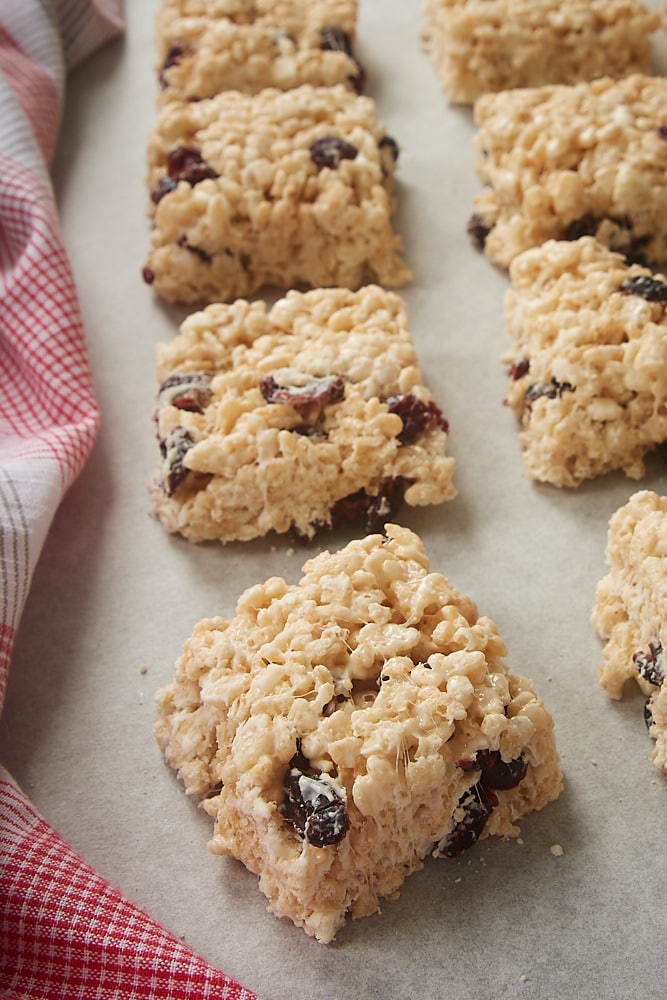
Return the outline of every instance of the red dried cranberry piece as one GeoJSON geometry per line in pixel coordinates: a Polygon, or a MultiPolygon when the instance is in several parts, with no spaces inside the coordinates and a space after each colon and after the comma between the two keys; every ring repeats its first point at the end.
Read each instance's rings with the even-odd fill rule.
{"type": "Polygon", "coordinates": [[[161,177],[151,192],[151,199],[154,204],[158,204],[165,195],[176,189],[178,181],[166,175],[161,177]]]}
{"type": "Polygon", "coordinates": [[[172,46],[167,53],[161,67],[158,78],[161,89],[165,89],[169,84],[166,78],[165,73],[168,69],[180,62],[185,54],[185,50],[183,46],[178,44],[172,46]]]}
{"type": "Polygon", "coordinates": [[[458,856],[476,843],[492,811],[498,803],[497,797],[492,790],[478,783],[466,791],[460,799],[457,807],[464,810],[464,816],[438,845],[436,853],[441,856],[453,858],[458,856]]]}
{"type": "Polygon", "coordinates": [[[182,236],[177,242],[178,245],[184,248],[199,258],[204,263],[210,263],[212,260],[212,256],[208,251],[201,247],[189,243],[186,237],[182,236]]]}
{"type": "Polygon", "coordinates": [[[146,266],[142,268],[142,277],[145,283],[149,285],[153,284],[155,277],[154,272],[148,267],[146,266]]]}
{"type": "Polygon", "coordinates": [[[650,698],[645,701],[643,712],[646,727],[650,730],[651,725],[653,724],[652,705],[652,698],[650,698]]]}
{"type": "Polygon", "coordinates": [[[260,381],[260,390],[265,400],[269,403],[278,403],[287,404],[298,410],[309,409],[313,403],[323,406],[341,401],[344,397],[345,381],[342,376],[328,376],[316,379],[304,386],[283,386],[277,383],[274,377],[270,375],[263,377],[260,381]]]}
{"type": "Polygon", "coordinates": [[[220,175],[203,159],[200,151],[194,147],[180,146],[169,152],[167,156],[167,170],[169,177],[177,181],[183,180],[194,186],[196,184],[205,179],[215,179],[220,175]]]}
{"type": "Polygon", "coordinates": [[[211,381],[211,373],[201,372],[189,372],[170,375],[161,385],[158,393],[157,406],[158,410],[167,405],[171,405],[183,410],[201,413],[209,403],[212,395],[210,387],[211,381]]]}
{"type": "Polygon", "coordinates": [[[312,161],[319,167],[337,168],[342,159],[354,160],[358,154],[357,148],[351,143],[346,140],[336,136],[322,136],[309,145],[309,150],[312,161]]]}
{"type": "Polygon", "coordinates": [[[524,359],[512,364],[509,369],[508,375],[511,380],[516,381],[525,376],[528,372],[530,367],[530,363],[528,359],[524,359]]]}
{"type": "Polygon", "coordinates": [[[404,477],[389,477],[382,482],[378,495],[370,495],[363,489],[340,499],[334,505],[331,512],[331,527],[334,528],[364,518],[364,529],[367,534],[383,532],[385,523],[393,519],[403,503],[404,493],[411,481],[404,477]]]}
{"type": "Polygon", "coordinates": [[[624,294],[630,294],[639,296],[648,301],[667,303],[667,283],[659,279],[648,276],[637,276],[627,279],[620,287],[620,292],[624,294]]]}
{"type": "Polygon", "coordinates": [[[550,399],[558,398],[566,391],[575,391],[575,387],[569,382],[560,382],[553,377],[549,383],[534,383],[527,388],[524,398],[524,406],[530,410],[534,401],[539,398],[544,397],[550,399]]]}
{"type": "Polygon", "coordinates": [[[365,88],[366,72],[360,61],[355,57],[350,36],[345,30],[337,26],[325,26],[320,31],[320,48],[325,51],[341,51],[354,61],[357,72],[349,78],[356,93],[361,94],[365,88]]]}
{"type": "Polygon", "coordinates": [[[528,766],[522,755],[508,762],[503,761],[499,751],[485,750],[480,750],[475,757],[482,771],[480,782],[486,788],[501,790],[511,789],[517,786],[526,774],[528,766]]]}
{"type": "Polygon", "coordinates": [[[482,217],[475,212],[469,219],[467,223],[467,232],[471,239],[475,247],[479,250],[483,250],[488,236],[492,228],[486,224],[482,217]]]}
{"type": "Polygon", "coordinates": [[[337,844],[344,838],[351,825],[344,800],[325,776],[314,774],[311,770],[307,761],[299,751],[292,762],[284,784],[285,798],[279,810],[298,835],[314,846],[320,848],[337,844]]]}
{"type": "Polygon", "coordinates": [[[660,138],[667,141],[667,125],[660,125],[656,130],[660,138]]]}
{"type": "Polygon", "coordinates": [[[366,518],[364,527],[367,534],[383,532],[386,523],[393,520],[401,507],[406,489],[410,484],[410,480],[404,477],[389,477],[383,481],[381,488],[378,494],[369,498],[366,507],[366,518]]]}
{"type": "Polygon", "coordinates": [[[379,141],[378,146],[380,153],[380,161],[383,174],[387,176],[393,173],[394,167],[399,157],[399,147],[396,141],[390,135],[385,135],[379,141]]]}
{"type": "Polygon", "coordinates": [[[156,205],[167,194],[174,190],[180,181],[185,181],[193,186],[205,179],[213,179],[219,176],[211,166],[204,161],[199,150],[193,147],[180,146],[168,153],[167,158],[167,174],[161,177],[151,192],[151,199],[156,205]]]}
{"type": "Polygon", "coordinates": [[[591,214],[587,214],[567,224],[562,238],[567,241],[574,241],[584,236],[592,236],[596,233],[602,219],[591,214]]]}
{"type": "Polygon", "coordinates": [[[650,642],[646,651],[642,650],[635,653],[632,658],[634,664],[641,678],[653,685],[659,687],[664,683],[666,674],[665,659],[662,645],[660,641],[655,643],[650,642]]]}
{"type": "Polygon", "coordinates": [[[160,449],[163,459],[161,473],[161,481],[167,496],[171,496],[187,477],[191,470],[184,465],[184,458],[186,454],[194,444],[194,440],[188,431],[183,426],[176,426],[160,442],[160,449]]]}
{"type": "Polygon", "coordinates": [[[438,406],[433,401],[426,403],[409,393],[392,395],[385,400],[390,412],[397,414],[403,422],[403,428],[397,439],[403,444],[413,443],[420,435],[433,427],[438,427],[446,433],[449,429],[449,425],[438,406]]]}
{"type": "Polygon", "coordinates": [[[609,248],[623,255],[627,262],[646,265],[645,246],[649,240],[649,236],[635,237],[631,236],[634,226],[631,218],[627,216],[616,218],[608,216],[595,216],[591,214],[586,214],[568,224],[564,231],[562,239],[574,241],[584,236],[595,236],[602,222],[608,219],[619,231],[617,239],[610,239],[609,248]]]}
{"type": "Polygon", "coordinates": [[[350,35],[343,29],[337,26],[326,26],[320,29],[320,46],[322,50],[329,51],[340,51],[351,57],[353,56],[353,49],[350,35]]]}
{"type": "MultiPolygon", "coordinates": [[[[330,522],[313,521],[311,525],[317,535],[363,519],[365,533],[382,533],[387,521],[393,520],[403,501],[405,491],[412,481],[406,477],[391,477],[384,480],[378,495],[369,495],[363,488],[336,501],[331,509],[330,522]]],[[[308,536],[292,525],[289,535],[295,543],[306,544],[311,540],[308,536]]]]}

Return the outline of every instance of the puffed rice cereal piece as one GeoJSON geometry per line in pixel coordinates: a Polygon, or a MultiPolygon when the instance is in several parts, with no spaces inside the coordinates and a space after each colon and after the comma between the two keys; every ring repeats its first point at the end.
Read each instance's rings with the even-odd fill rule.
{"type": "Polygon", "coordinates": [[[537,87],[549,84],[573,84],[605,75],[617,78],[636,72],[650,73],[651,37],[660,25],[660,17],[638,0],[426,0],[424,7],[423,38],[439,79],[452,104],[471,104],[483,94],[521,87],[537,87]]]}
{"type": "Polygon", "coordinates": [[[152,242],[143,277],[166,300],[202,304],[250,295],[267,284],[278,288],[339,286],[357,288],[367,280],[397,288],[409,280],[411,274],[399,255],[400,238],[392,232],[393,179],[399,148],[376,117],[374,101],[339,87],[300,87],[284,92],[272,89],[251,97],[232,90],[201,102],[170,103],[163,108],[148,143],[149,185],[154,209],[152,242]]]}
{"type": "Polygon", "coordinates": [[[583,481],[620,468],[634,480],[645,475],[644,455],[667,439],[667,278],[625,260],[588,236],[572,242],[550,241],[515,258],[510,268],[511,288],[506,292],[505,313],[512,344],[501,360],[509,367],[508,403],[521,423],[519,435],[528,474],[534,479],[561,487],[576,487],[583,481]]]}
{"type": "Polygon", "coordinates": [[[431,505],[453,498],[454,459],[445,455],[448,424],[421,376],[403,299],[374,285],[353,292],[346,289],[291,291],[268,310],[263,301],[213,305],[187,318],[178,337],[158,349],[157,433],[162,455],[152,491],[154,510],[166,528],[196,542],[208,539],[247,540],[273,531],[308,538],[330,526],[364,518],[366,530],[376,531],[402,504],[431,505]]]}
{"type": "Polygon", "coordinates": [[[349,914],[356,918],[379,912],[382,898],[396,898],[406,876],[422,867],[425,856],[456,857],[481,837],[517,837],[517,820],[557,798],[562,780],[552,718],[528,681],[507,671],[506,648],[493,623],[439,573],[432,572],[420,538],[407,529],[388,524],[385,536],[375,533],[336,552],[323,552],[304,564],[302,578],[295,586],[275,577],[244,592],[233,617],[204,620],[196,626],[176,664],[174,679],[157,693],[156,738],[166,759],[214,821],[211,852],[236,857],[255,874],[275,916],[288,918],[324,943],[332,940],[349,914]]]}
{"type": "Polygon", "coordinates": [[[254,94],[265,88],[289,89],[304,84],[327,86],[342,84],[359,93],[363,90],[365,73],[353,50],[356,34],[357,0],[224,0],[215,4],[198,0],[162,0],[158,14],[157,29],[160,100],[199,100],[232,89],[254,94]]]}
{"type": "Polygon", "coordinates": [[[620,81],[604,78],[587,83],[529,88],[484,95],[475,103],[474,114],[479,128],[474,140],[479,175],[485,187],[474,200],[474,212],[467,226],[474,242],[500,267],[506,268],[520,252],[551,239],[569,239],[591,234],[611,248],[655,268],[667,264],[667,78],[634,74],[620,81]]]}
{"type": "Polygon", "coordinates": [[[612,515],[609,524],[606,553],[609,572],[598,584],[591,622],[598,635],[604,640],[604,664],[599,670],[600,684],[613,699],[621,699],[629,681],[635,681],[647,698],[645,716],[650,736],[656,741],[651,757],[657,769],[667,774],[667,668],[666,663],[667,639],[667,498],[652,491],[639,491],[612,515]]]}

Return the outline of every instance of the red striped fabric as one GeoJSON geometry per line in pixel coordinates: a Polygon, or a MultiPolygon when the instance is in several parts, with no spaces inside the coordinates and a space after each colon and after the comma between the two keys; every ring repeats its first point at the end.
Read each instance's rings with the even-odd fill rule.
{"type": "MultiPolygon", "coordinates": [[[[48,170],[60,119],[64,71],[122,30],[122,0],[13,0],[0,4],[0,713],[2,709],[14,642],[37,559],[55,510],[89,456],[98,428],[99,416],[74,281],[62,240],[48,170]]],[[[0,766],[0,996],[5,1000],[112,1000],[254,1000],[254,995],[191,951],[89,867],[36,810],[6,772],[0,766]]]]}
{"type": "Polygon", "coordinates": [[[0,836],[0,996],[20,1000],[71,1000],[74,996],[92,1000],[134,1000],[147,997],[169,1000],[253,1000],[254,995],[208,964],[114,890],[60,839],[0,769],[0,801],[4,810],[0,836]]]}

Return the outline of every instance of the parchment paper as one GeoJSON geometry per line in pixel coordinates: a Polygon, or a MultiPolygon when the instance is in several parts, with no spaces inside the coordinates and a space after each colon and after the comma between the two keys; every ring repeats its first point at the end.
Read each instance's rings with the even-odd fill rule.
{"type": "MultiPolygon", "coordinates": [[[[458,498],[436,509],[402,511],[401,520],[422,535],[433,564],[495,620],[508,645],[510,669],[532,678],[555,718],[567,787],[558,802],[523,821],[521,842],[483,841],[456,861],[428,861],[380,915],[348,924],[332,946],[323,946],[267,912],[255,878],[234,861],[210,856],[206,848],[212,822],[187,796],[160,756],[152,735],[155,690],[169,680],[181,646],[200,617],[231,615],[241,590],[275,573],[296,582],[302,562],[318,548],[342,546],[352,536],[339,531],[303,551],[276,537],[245,544],[195,546],[167,535],[149,513],[147,483],[157,455],[152,419],[155,344],[172,337],[185,311],[160,305],[140,276],[149,238],[144,181],[146,139],[155,119],[154,0],[127,4],[127,35],[85,64],[71,77],[54,177],[64,233],[77,280],[104,426],[91,459],[58,512],[33,581],[10,674],[7,703],[0,725],[0,758],[51,823],[101,874],[195,949],[267,1000],[350,1000],[358,998],[626,998],[659,995],[665,930],[667,783],[652,766],[640,695],[615,704],[597,687],[601,647],[587,619],[603,572],[608,517],[639,487],[667,492],[665,457],[655,456],[641,484],[616,473],[568,492],[530,483],[524,471],[513,415],[503,404],[507,378],[498,358],[508,343],[501,306],[508,279],[471,247],[464,229],[479,184],[473,168],[471,112],[449,107],[419,41],[420,0],[361,0],[357,53],[367,68],[369,93],[400,148],[397,224],[415,278],[404,291],[421,366],[450,423],[449,452],[457,459],[458,498]]],[[[656,40],[656,70],[665,72],[665,37],[656,40]]]]}

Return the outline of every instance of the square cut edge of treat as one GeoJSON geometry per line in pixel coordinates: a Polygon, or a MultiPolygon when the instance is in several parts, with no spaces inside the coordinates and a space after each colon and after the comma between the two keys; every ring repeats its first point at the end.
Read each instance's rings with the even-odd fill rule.
{"type": "Polygon", "coordinates": [[[152,227],[149,250],[142,272],[143,279],[163,300],[197,305],[249,296],[263,290],[331,286],[357,288],[370,281],[397,289],[410,281],[413,274],[403,258],[403,240],[393,225],[396,202],[395,176],[401,147],[378,118],[376,103],[339,85],[328,87],[304,85],[283,92],[271,87],[251,96],[231,90],[197,102],[172,102],[162,108],[147,143],[147,180],[152,227]]]}
{"type": "Polygon", "coordinates": [[[609,519],[606,548],[607,573],[599,581],[590,618],[594,630],[604,644],[602,665],[597,669],[600,686],[614,701],[623,698],[633,685],[645,696],[644,719],[649,735],[654,741],[650,757],[656,769],[667,775],[667,601],[667,498],[650,489],[637,490],[609,519]]]}
{"type": "Polygon", "coordinates": [[[435,505],[454,498],[455,459],[447,454],[448,422],[422,375],[409,327],[406,304],[400,295],[372,285],[353,292],[341,287],[289,293],[269,307],[262,300],[215,304],[186,318],[178,337],[158,348],[158,391],[155,412],[160,459],[151,487],[152,509],[165,528],[192,541],[244,541],[274,532],[303,542],[334,527],[359,522],[367,531],[377,530],[403,506],[435,505]]]}
{"type": "Polygon", "coordinates": [[[646,476],[645,457],[667,440],[667,277],[659,272],[628,260],[589,235],[571,241],[551,240],[523,252],[511,263],[504,307],[506,326],[512,342],[501,358],[509,377],[506,404],[516,417],[526,471],[531,479],[557,487],[576,488],[585,481],[620,470],[636,481],[646,476]]]}
{"type": "Polygon", "coordinates": [[[331,941],[347,919],[378,913],[382,899],[396,898],[407,875],[422,867],[425,856],[456,857],[482,837],[517,837],[519,819],[559,797],[562,778],[552,719],[530,681],[508,672],[504,645],[491,618],[479,615],[474,601],[458,593],[442,574],[432,572],[421,539],[409,529],[389,523],[385,533],[355,540],[337,552],[324,551],[304,564],[302,579],[294,586],[275,576],[243,593],[232,618],[201,621],[185,645],[172,682],[157,693],[156,738],[166,760],[215,821],[210,851],[236,857],[256,875],[274,915],[288,919],[325,944],[331,941]]]}

